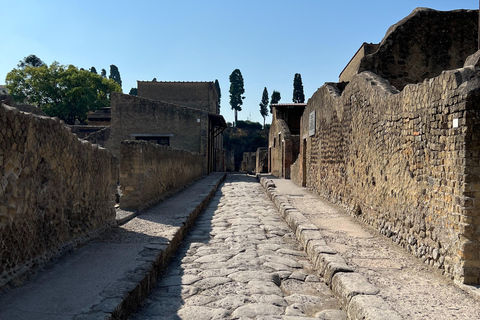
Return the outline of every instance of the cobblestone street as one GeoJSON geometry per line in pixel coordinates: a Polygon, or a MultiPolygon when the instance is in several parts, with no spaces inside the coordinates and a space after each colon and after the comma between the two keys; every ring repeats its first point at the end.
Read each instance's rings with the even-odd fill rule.
{"type": "Polygon", "coordinates": [[[228,175],[226,181],[217,192],[211,203],[199,218],[165,271],[157,286],[140,308],[129,318],[133,320],[166,319],[304,319],[310,318],[325,319],[346,319],[346,314],[342,311],[331,291],[317,275],[292,233],[255,179],[244,175],[228,175]]]}

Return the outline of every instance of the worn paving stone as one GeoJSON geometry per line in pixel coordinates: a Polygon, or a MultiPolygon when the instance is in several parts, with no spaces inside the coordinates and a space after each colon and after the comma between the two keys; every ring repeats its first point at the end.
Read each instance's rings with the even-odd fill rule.
{"type": "MultiPolygon", "coordinates": [[[[255,179],[244,175],[229,175],[204,213],[200,215],[196,224],[186,238],[159,281],[156,288],[143,304],[130,318],[134,320],[165,319],[292,319],[311,319],[324,310],[326,316],[336,310],[342,315],[341,307],[335,300],[331,291],[318,276],[294,235],[255,179]]],[[[330,319],[344,320],[339,317],[330,319]]]]}

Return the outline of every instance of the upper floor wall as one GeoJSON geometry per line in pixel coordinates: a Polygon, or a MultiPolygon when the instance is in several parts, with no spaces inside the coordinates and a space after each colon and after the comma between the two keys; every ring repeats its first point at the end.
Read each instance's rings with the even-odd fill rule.
{"type": "Polygon", "coordinates": [[[137,84],[138,87],[137,96],[167,102],[186,107],[203,110],[208,112],[217,114],[219,113],[218,98],[218,94],[214,82],[167,82],[145,81],[138,81],[137,84]]]}
{"type": "Polygon", "coordinates": [[[422,8],[417,8],[408,16],[389,28],[384,38],[379,45],[377,50],[369,54],[364,50],[359,50],[342,74],[340,81],[350,81],[355,74],[365,71],[374,72],[390,82],[395,87],[401,91],[407,84],[419,83],[426,79],[435,77],[440,75],[442,71],[461,68],[466,58],[477,51],[478,45],[478,10],[470,10],[438,11],[432,9],[422,8]]]}

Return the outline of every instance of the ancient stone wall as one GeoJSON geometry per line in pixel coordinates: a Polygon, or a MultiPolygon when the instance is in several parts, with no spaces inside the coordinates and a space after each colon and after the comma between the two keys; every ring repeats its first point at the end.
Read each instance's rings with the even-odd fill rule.
{"type": "Polygon", "coordinates": [[[284,169],[285,157],[290,155],[290,153],[286,151],[291,149],[290,131],[286,123],[283,119],[273,119],[272,124],[269,131],[269,171],[273,176],[281,177],[290,178],[289,171],[287,175],[284,169]]]}
{"type": "Polygon", "coordinates": [[[301,162],[305,162],[307,187],[334,202],[341,203],[359,219],[369,224],[425,262],[443,269],[456,280],[467,283],[480,283],[480,132],[480,72],[471,67],[445,72],[439,76],[415,85],[407,85],[401,93],[378,76],[368,71],[355,76],[342,92],[334,85],[326,84],[317,91],[308,102],[302,121],[302,140],[299,158],[293,167],[294,181],[302,181],[301,162]],[[315,110],[315,135],[309,136],[309,114],[315,110]]]}
{"type": "Polygon", "coordinates": [[[243,152],[243,159],[240,166],[240,172],[254,173],[256,169],[256,152],[243,152]]]}
{"type": "Polygon", "coordinates": [[[358,72],[361,62],[365,55],[371,54],[378,50],[379,44],[363,43],[359,49],[349,62],[342,72],[340,73],[339,78],[339,82],[347,82],[351,80],[358,72]]]}
{"type": "Polygon", "coordinates": [[[437,11],[425,8],[417,8],[408,16],[389,28],[377,51],[364,57],[361,62],[358,72],[371,71],[383,77],[401,91],[405,85],[421,82],[425,79],[432,78],[440,75],[443,70],[461,68],[466,58],[477,50],[478,16],[478,10],[437,11]]]}
{"type": "Polygon", "coordinates": [[[107,142],[110,138],[110,133],[111,131],[110,127],[106,127],[102,129],[89,134],[89,135],[84,138],[84,140],[86,140],[92,143],[93,144],[97,144],[103,147],[105,146],[107,142]]]}
{"type": "Polygon", "coordinates": [[[0,258],[0,287],[27,274],[30,269],[43,264],[66,248],[84,240],[88,236],[115,222],[114,198],[118,173],[116,160],[109,151],[87,142],[79,140],[59,119],[32,115],[3,105],[0,108],[0,258]]]}
{"type": "Polygon", "coordinates": [[[262,148],[264,147],[260,148],[257,148],[255,160],[255,172],[258,173],[264,173],[268,172],[268,148],[262,148]]]}
{"type": "Polygon", "coordinates": [[[190,183],[202,177],[204,165],[204,157],[198,154],[182,150],[179,150],[144,141],[122,141],[120,151],[120,182],[122,193],[120,200],[120,207],[125,209],[142,210],[173,194],[190,183]]]}

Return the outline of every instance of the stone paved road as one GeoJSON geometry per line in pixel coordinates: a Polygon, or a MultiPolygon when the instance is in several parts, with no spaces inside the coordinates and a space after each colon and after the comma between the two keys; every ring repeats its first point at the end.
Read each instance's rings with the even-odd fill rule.
{"type": "Polygon", "coordinates": [[[204,213],[202,214],[158,283],[156,288],[144,303],[129,319],[134,320],[165,319],[277,319],[296,320],[312,318],[321,319],[346,319],[346,315],[340,307],[329,288],[317,276],[310,263],[290,230],[254,178],[241,175],[229,175],[204,213]]]}
{"type": "Polygon", "coordinates": [[[273,178],[277,192],[287,198],[288,202],[319,228],[322,236],[330,247],[336,250],[356,272],[366,277],[370,283],[380,290],[379,295],[397,312],[405,319],[420,320],[446,320],[455,319],[467,320],[480,319],[480,302],[459,288],[436,268],[426,265],[372,228],[359,222],[339,207],[323,200],[318,196],[296,185],[290,180],[273,178]]]}

